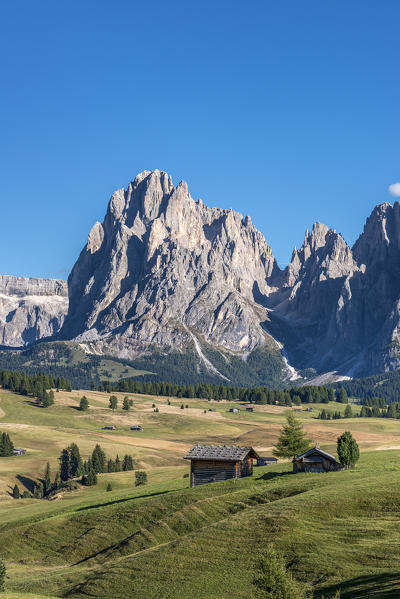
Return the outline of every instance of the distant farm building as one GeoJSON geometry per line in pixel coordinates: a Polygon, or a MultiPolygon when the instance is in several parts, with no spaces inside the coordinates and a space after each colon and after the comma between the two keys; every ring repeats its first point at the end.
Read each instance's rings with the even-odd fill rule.
{"type": "Polygon", "coordinates": [[[132,425],[130,428],[130,430],[138,431],[142,431],[144,429],[139,425],[132,425]]]}
{"type": "Polygon", "coordinates": [[[250,407],[246,407],[246,411],[249,412],[254,412],[254,407],[252,406],[248,406],[250,407]]]}
{"type": "Polygon", "coordinates": [[[293,473],[306,472],[314,472],[318,473],[325,472],[342,470],[343,466],[335,459],[335,457],[316,446],[310,449],[299,456],[293,458],[293,473]]]}
{"type": "Polygon", "coordinates": [[[102,430],[116,430],[116,427],[113,425],[109,425],[102,427],[102,430]]]}
{"type": "Polygon", "coordinates": [[[216,409],[213,408],[209,408],[208,411],[211,412],[216,412],[216,409]]]}
{"type": "Polygon", "coordinates": [[[240,409],[236,408],[231,408],[230,407],[229,412],[234,413],[239,413],[240,411],[240,409]]]}
{"type": "Polygon", "coordinates": [[[257,460],[257,466],[264,466],[273,465],[277,464],[278,460],[276,457],[259,457],[257,460]]]}
{"type": "Polygon", "coordinates": [[[308,412],[312,412],[313,410],[313,408],[312,407],[308,407],[306,411],[308,412]]]}
{"type": "Polygon", "coordinates": [[[203,445],[195,445],[186,455],[184,459],[191,460],[190,486],[193,487],[203,484],[250,476],[253,474],[253,459],[257,460],[259,456],[252,447],[203,445]]]}
{"type": "Polygon", "coordinates": [[[20,455],[25,455],[27,453],[26,449],[22,448],[14,448],[13,451],[13,455],[17,456],[20,455]]]}

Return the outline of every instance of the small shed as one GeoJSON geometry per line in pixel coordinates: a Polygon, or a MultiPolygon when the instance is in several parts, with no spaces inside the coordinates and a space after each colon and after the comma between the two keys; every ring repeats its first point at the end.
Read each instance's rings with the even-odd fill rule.
{"type": "Polygon", "coordinates": [[[102,426],[102,430],[116,430],[116,427],[113,425],[107,425],[103,427],[102,426]]]}
{"type": "Polygon", "coordinates": [[[130,425],[130,430],[137,431],[141,431],[144,429],[139,425],[132,425],[131,427],[130,425]]]}
{"type": "Polygon", "coordinates": [[[193,487],[203,484],[250,476],[253,474],[253,459],[257,460],[259,456],[252,447],[203,445],[197,444],[183,458],[191,461],[190,486],[193,487]]]}
{"type": "Polygon", "coordinates": [[[257,460],[257,466],[264,466],[273,465],[277,464],[278,460],[276,457],[259,457],[257,460]]]}
{"type": "Polygon", "coordinates": [[[26,449],[22,448],[14,448],[13,451],[13,455],[17,456],[18,455],[25,455],[27,453],[26,449]]]}
{"type": "Polygon", "coordinates": [[[252,406],[248,406],[247,408],[246,406],[246,411],[249,412],[254,412],[254,407],[252,406]]]}
{"type": "Polygon", "coordinates": [[[312,412],[313,410],[313,408],[311,407],[309,407],[305,410],[308,412],[312,412]]]}
{"type": "Polygon", "coordinates": [[[240,409],[236,408],[231,408],[230,407],[229,412],[234,413],[239,413],[240,411],[240,409]]]}
{"type": "Polygon", "coordinates": [[[343,466],[330,454],[322,450],[317,445],[297,457],[293,458],[293,473],[306,472],[314,472],[318,473],[325,472],[342,470],[343,466]]]}

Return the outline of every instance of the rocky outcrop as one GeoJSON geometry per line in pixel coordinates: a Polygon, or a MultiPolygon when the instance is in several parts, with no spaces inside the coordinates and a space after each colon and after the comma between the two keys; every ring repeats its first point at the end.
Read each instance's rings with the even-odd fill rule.
{"type": "Polygon", "coordinates": [[[290,358],[298,368],[315,368],[320,372],[334,370],[350,375],[363,375],[400,367],[400,203],[385,203],[376,207],[367,221],[363,232],[351,250],[341,236],[319,223],[315,224],[311,234],[306,233],[304,243],[299,251],[295,250],[291,262],[285,271],[284,282],[273,300],[273,307],[271,331],[284,342],[290,358]]]}
{"type": "Polygon", "coordinates": [[[53,336],[59,331],[68,308],[68,292],[66,282],[61,280],[16,277],[10,276],[0,276],[0,345],[11,347],[20,347],[28,345],[42,338],[53,336]]]}
{"type": "Polygon", "coordinates": [[[152,347],[185,350],[189,345],[198,350],[198,344],[203,342],[229,352],[246,353],[270,343],[271,339],[260,324],[268,319],[268,312],[262,301],[275,289],[274,281],[279,271],[271,250],[261,233],[256,230],[250,219],[233,211],[207,207],[201,200],[193,201],[184,182],[175,187],[167,174],[157,170],[139,174],[126,190],[120,189],[112,195],[103,224],[96,223],[89,234],[87,243],[69,277],[69,309],[61,334],[62,338],[74,339],[105,351],[111,351],[122,357],[134,358],[152,347]]]}

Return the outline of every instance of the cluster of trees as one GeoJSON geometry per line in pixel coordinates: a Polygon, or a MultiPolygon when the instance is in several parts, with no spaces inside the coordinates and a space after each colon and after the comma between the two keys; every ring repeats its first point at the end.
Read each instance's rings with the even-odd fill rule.
{"type": "MultiPolygon", "coordinates": [[[[288,422],[283,427],[273,452],[274,456],[286,458],[293,458],[307,451],[310,447],[310,441],[306,436],[301,422],[295,417],[293,413],[289,413],[286,418],[288,422]]],[[[339,461],[346,469],[353,467],[359,458],[359,450],[358,445],[350,432],[344,432],[337,440],[337,450],[339,461]]]]}
{"type": "Polygon", "coordinates": [[[343,414],[339,411],[332,412],[328,410],[324,409],[320,412],[317,418],[324,420],[336,419],[347,418],[351,418],[354,416],[352,408],[350,404],[347,404],[345,410],[343,414]]]}
{"type": "Polygon", "coordinates": [[[23,372],[8,370],[2,370],[0,373],[0,386],[5,389],[8,389],[16,393],[38,397],[44,391],[54,388],[61,390],[72,391],[71,383],[63,377],[55,377],[52,375],[41,373],[30,375],[23,372]]]}
{"type": "MultiPolygon", "coordinates": [[[[97,474],[102,473],[111,472],[130,471],[134,470],[134,462],[131,455],[125,455],[122,460],[117,455],[115,459],[108,458],[99,444],[97,444],[87,461],[82,460],[79,448],[76,443],[71,443],[68,447],[63,449],[59,458],[59,466],[54,479],[52,479],[50,465],[51,464],[47,463],[43,479],[35,484],[33,493],[33,497],[38,498],[44,498],[49,496],[62,489],[71,488],[71,482],[75,479],[79,478],[82,485],[89,486],[97,484],[97,474]]],[[[26,490],[22,496],[17,484],[13,490],[13,497],[17,499],[21,497],[32,497],[26,490]]]]}
{"type": "MultiPolygon", "coordinates": [[[[131,408],[133,405],[133,399],[128,396],[125,396],[123,400],[122,407],[123,410],[128,412],[131,408]]],[[[118,406],[118,400],[117,396],[113,395],[109,398],[109,408],[114,411],[117,410],[118,406]]]]}
{"type": "Polygon", "coordinates": [[[42,373],[31,375],[24,373],[8,370],[4,370],[0,372],[0,385],[1,387],[26,396],[32,396],[36,398],[36,404],[44,408],[47,408],[54,404],[54,396],[53,387],[58,391],[61,390],[72,391],[71,383],[63,377],[56,377],[42,373]]]}
{"type": "Polygon", "coordinates": [[[2,432],[4,433],[0,433],[0,457],[8,457],[13,456],[13,454],[14,446],[8,433],[2,432]]]}

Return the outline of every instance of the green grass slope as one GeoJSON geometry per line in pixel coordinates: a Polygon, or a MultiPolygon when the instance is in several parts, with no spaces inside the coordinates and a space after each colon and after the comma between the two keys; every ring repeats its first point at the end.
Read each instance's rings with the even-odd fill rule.
{"type": "Polygon", "coordinates": [[[253,581],[257,573],[257,557],[271,541],[284,553],[295,577],[314,589],[317,597],[340,588],[344,599],[352,597],[391,598],[400,596],[399,558],[400,506],[400,465],[397,451],[366,452],[354,471],[324,474],[292,475],[288,465],[256,469],[254,478],[212,484],[194,489],[182,488],[188,479],[154,483],[120,495],[104,493],[68,508],[60,504],[55,511],[30,514],[31,505],[39,503],[28,499],[24,512],[0,526],[0,549],[8,564],[8,591],[76,598],[92,597],[120,599],[131,598],[250,598],[255,591],[253,581]]]}

